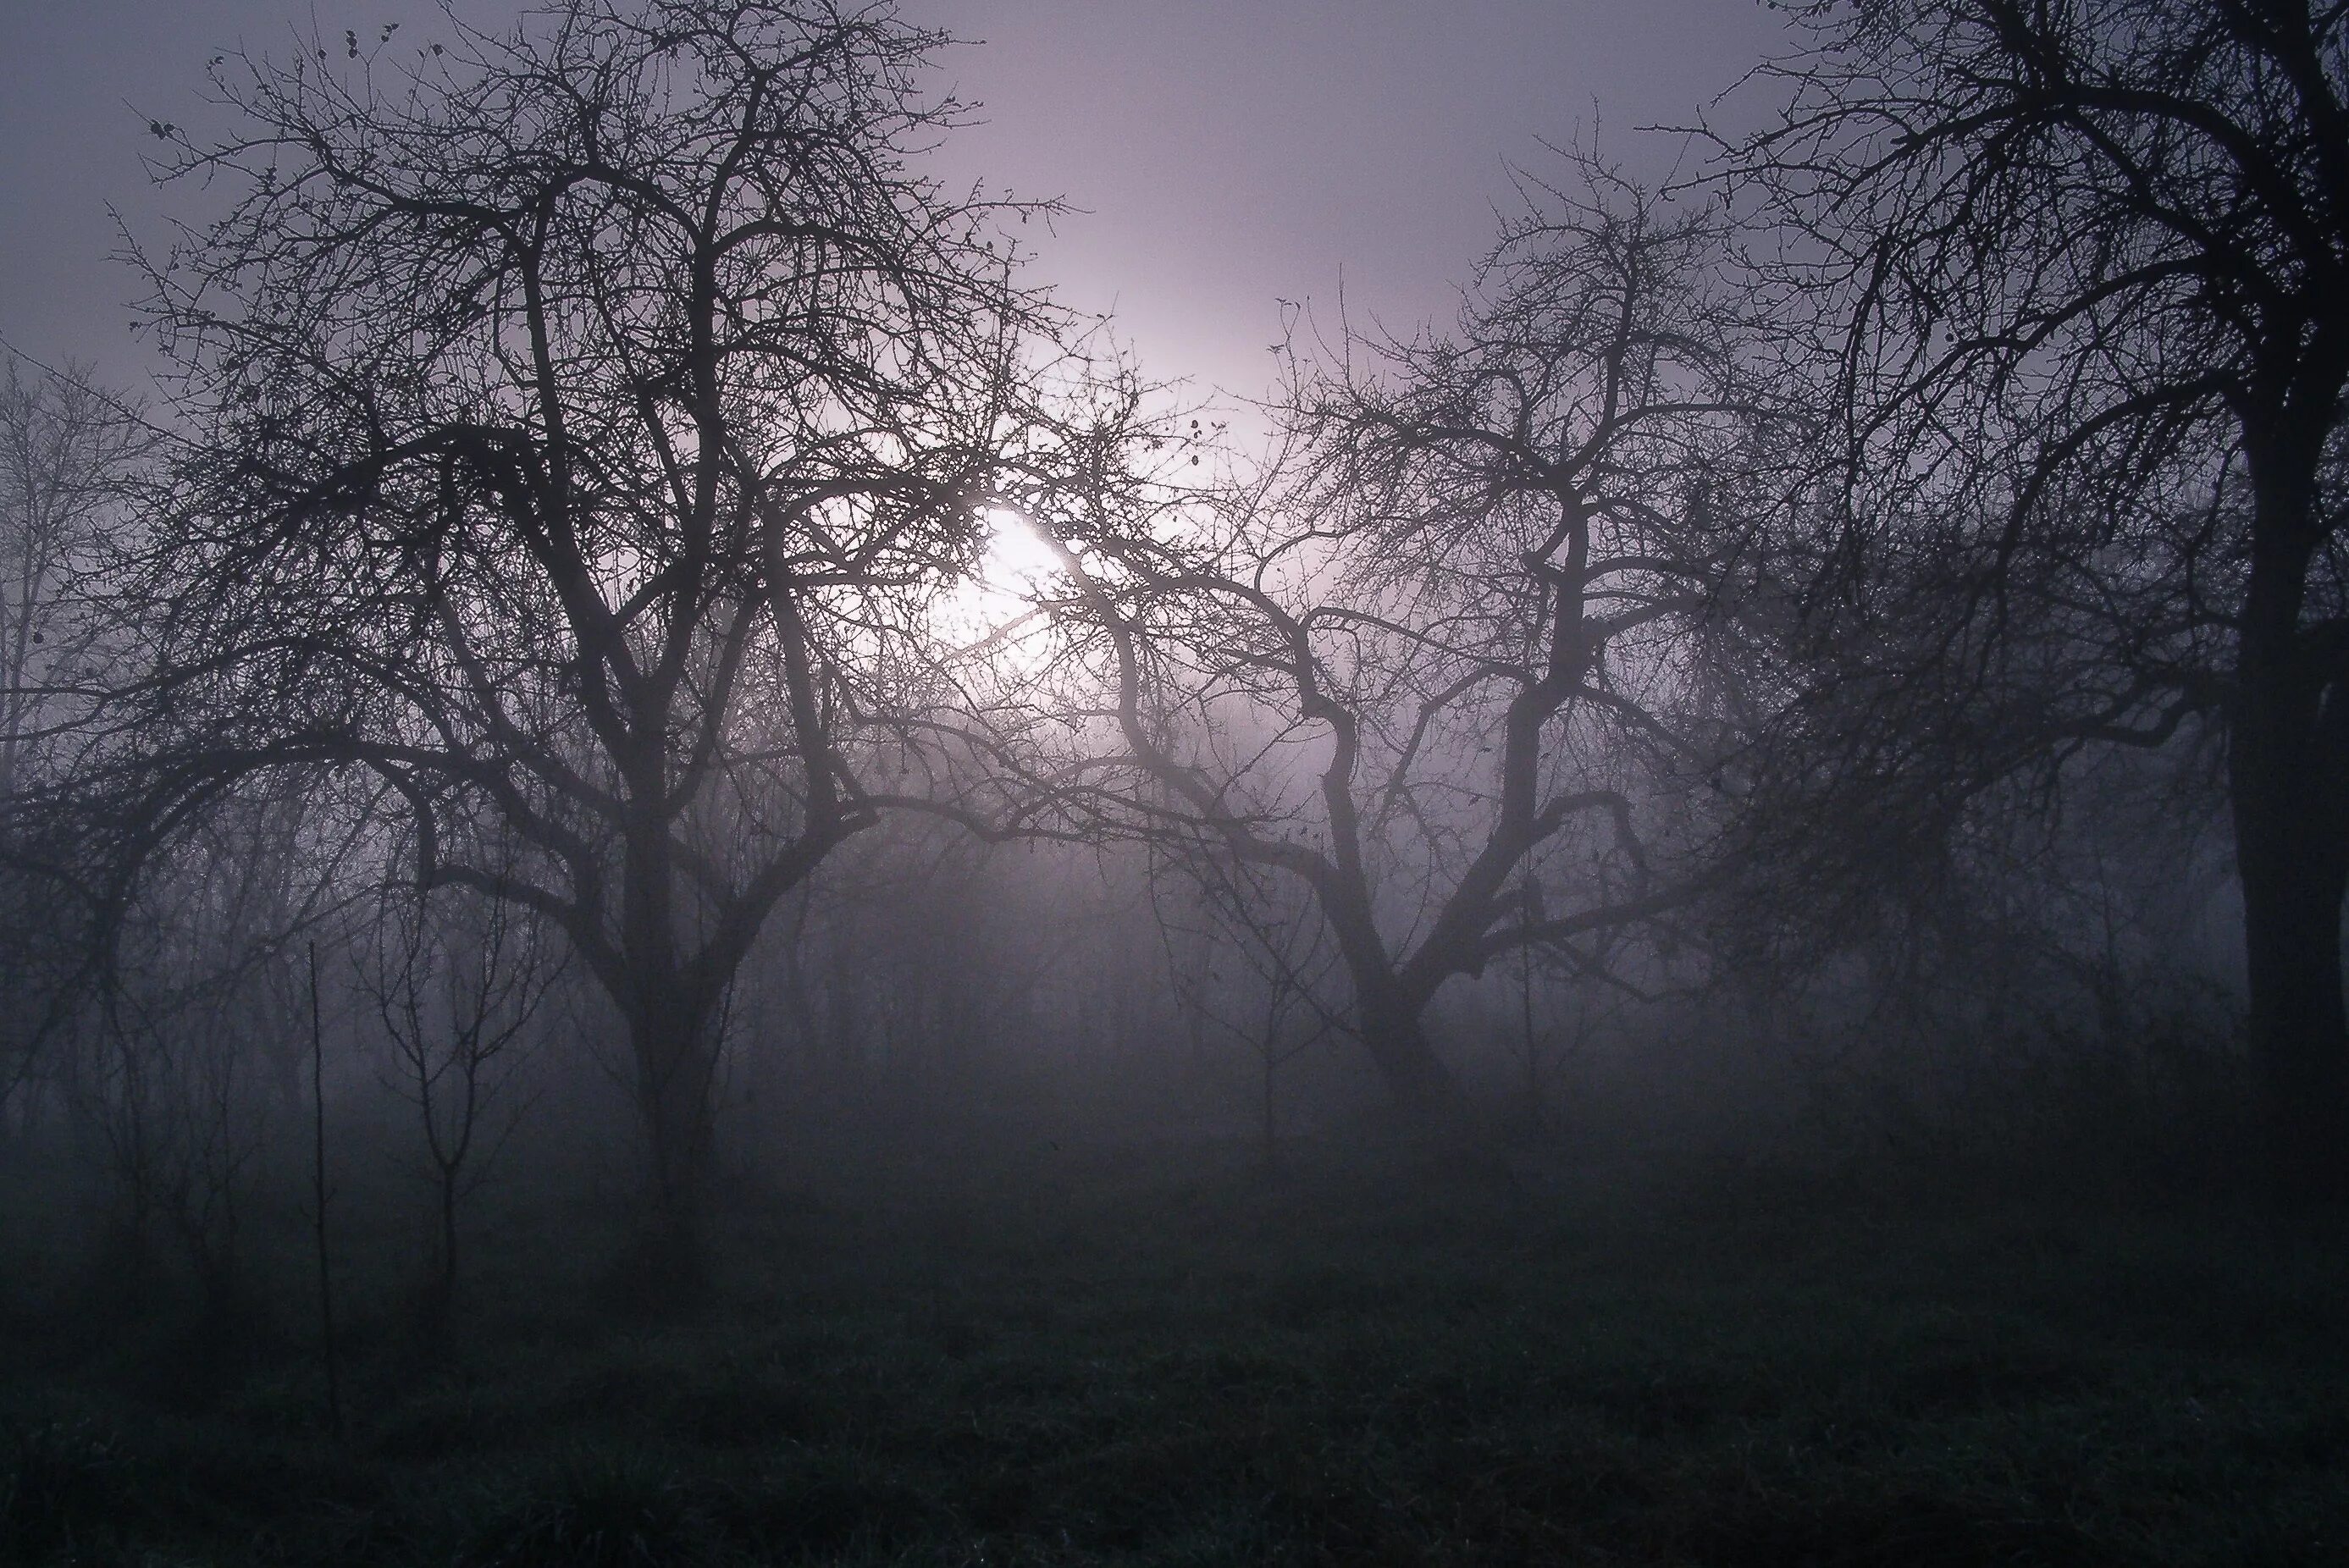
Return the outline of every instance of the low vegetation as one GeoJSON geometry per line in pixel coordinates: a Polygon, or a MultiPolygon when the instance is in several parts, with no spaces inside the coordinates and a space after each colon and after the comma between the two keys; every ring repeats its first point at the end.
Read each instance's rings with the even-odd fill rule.
{"type": "Polygon", "coordinates": [[[871,1174],[737,1204],[719,1303],[692,1319],[647,1325],[597,1288],[573,1218],[508,1214],[459,1344],[427,1350],[388,1308],[360,1315],[347,1371],[347,1441],[334,1443],[303,1318],[261,1315],[201,1349],[169,1311],[99,1326],[89,1313],[30,1332],[0,1415],[0,1559],[30,1563],[2316,1563],[2349,1537],[2349,1253],[2234,1212],[2095,1212],[2054,1204],[1937,1213],[1793,1186],[1669,1191],[1585,1169],[1548,1189],[1496,1162],[1417,1145],[1304,1152],[1269,1183],[1237,1151],[1037,1152],[978,1161],[953,1191],[871,1174]],[[569,1236],[561,1257],[530,1237],[569,1236]]]}

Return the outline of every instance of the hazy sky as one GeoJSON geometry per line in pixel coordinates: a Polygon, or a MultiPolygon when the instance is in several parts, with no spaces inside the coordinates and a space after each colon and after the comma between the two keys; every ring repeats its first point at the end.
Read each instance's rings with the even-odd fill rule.
{"type": "MultiPolygon", "coordinates": [[[[1045,274],[1082,309],[1113,308],[1152,374],[1258,391],[1269,375],[1281,298],[1333,309],[1342,282],[1350,309],[1402,325],[1449,310],[1449,293],[1490,238],[1495,205],[1508,201],[1504,159],[1542,169],[1542,146],[1603,129],[1606,150],[1639,169],[1668,167],[1673,150],[1634,134],[1640,123],[1682,121],[1785,37],[1779,19],[1757,0],[904,0],[903,14],[975,41],[943,57],[942,70],[986,119],[941,154],[942,173],[983,177],[1025,196],[1061,195],[1083,210],[1042,241],[1045,274]]],[[[182,197],[150,189],[140,164],[149,116],[201,128],[203,62],[225,46],[282,51],[293,21],[333,36],[400,20],[405,41],[429,35],[436,15],[411,0],[0,0],[0,335],[37,357],[96,360],[102,377],[133,377],[144,362],[126,338],[129,275],[106,260],[117,239],[110,208],[150,239],[182,197]]],[[[481,0],[465,11],[493,18],[511,0],[481,0]]]]}

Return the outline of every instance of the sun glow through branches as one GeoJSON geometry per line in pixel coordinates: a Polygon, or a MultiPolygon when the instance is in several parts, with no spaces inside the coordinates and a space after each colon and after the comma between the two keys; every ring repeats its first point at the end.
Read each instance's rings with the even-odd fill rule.
{"type": "Polygon", "coordinates": [[[938,631],[969,653],[986,651],[988,656],[1019,664],[1032,656],[1020,651],[1032,633],[1041,630],[1036,602],[1061,574],[1060,560],[1053,549],[1019,513],[1008,508],[992,508],[979,514],[988,536],[976,573],[954,583],[942,594],[934,612],[938,631]]]}

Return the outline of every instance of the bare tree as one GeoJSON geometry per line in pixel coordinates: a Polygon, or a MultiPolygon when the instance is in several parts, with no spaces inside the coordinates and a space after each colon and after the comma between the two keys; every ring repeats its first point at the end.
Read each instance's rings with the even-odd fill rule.
{"type": "Polygon", "coordinates": [[[125,545],[123,521],[150,440],[134,411],[96,387],[76,367],[26,377],[16,356],[0,350],[0,931],[13,960],[0,968],[0,1113],[41,1068],[45,1045],[79,1022],[81,954],[69,938],[76,923],[59,916],[77,891],[56,876],[57,844],[7,810],[19,793],[54,781],[65,767],[110,657],[95,601],[101,575],[125,545]]]}
{"type": "Polygon", "coordinates": [[[156,863],[137,904],[117,921],[117,939],[95,985],[73,1056],[60,1071],[68,1099],[117,1184],[121,1262],[136,1275],[147,1272],[157,1230],[168,1233],[191,1267],[209,1318],[222,1329],[241,1328],[243,1297],[242,1222],[275,1115],[291,1112],[285,1086],[264,1075],[273,1061],[300,1065],[308,1041],[308,1013],[292,954],[333,909],[364,810],[292,775],[206,815],[156,863]]]}
{"type": "Polygon", "coordinates": [[[16,355],[0,352],[0,799],[11,794],[31,751],[78,706],[66,699],[96,685],[106,672],[92,667],[104,619],[90,613],[91,575],[123,549],[122,515],[136,466],[152,444],[134,411],[97,387],[76,366],[25,379],[16,355]]]}
{"type": "MultiPolygon", "coordinates": [[[[1961,788],[2080,743],[2164,744],[2185,725],[2221,726],[2245,913],[2251,1018],[2279,1190],[2302,1198],[2349,1191],[2349,1029],[2344,1024],[2339,930],[2349,872],[2349,664],[2344,664],[2343,396],[2349,367],[2349,107],[2343,99],[2349,14],[2298,0],[1901,0],[1807,7],[1818,48],[1769,69],[1791,92],[1782,121],[1733,149],[1732,164],[1796,232],[1785,249],[1795,282],[1840,310],[1836,400],[1848,414],[1854,502],[1833,559],[1847,587],[1922,558],[1940,580],[1934,593],[1906,595],[1907,614],[1931,629],[1889,646],[1871,676],[1886,692],[1938,694],[1928,721],[1977,734],[1961,788]]],[[[1878,778],[1896,774],[1918,731],[1904,718],[1865,748],[1878,778]]]]}
{"type": "Polygon", "coordinates": [[[1042,461],[1026,388],[1059,318],[1014,284],[1008,204],[947,196],[906,161],[961,113],[918,81],[937,36],[826,0],[561,0],[494,36],[462,26],[429,46],[351,36],[281,62],[232,54],[212,74],[233,131],[210,144],[164,126],[163,174],[232,193],[226,215],[148,266],[157,340],[181,368],[179,497],[137,580],[157,649],[131,750],[113,767],[129,850],[164,836],[211,792],[260,769],[307,763],[371,771],[404,807],[419,888],[457,887],[522,906],[560,929],[625,1020],[648,1155],[649,1228],[662,1278],[689,1281],[697,1217],[709,1189],[717,1009],[768,913],[841,842],[875,820],[867,769],[907,741],[905,716],[928,703],[934,602],[984,547],[974,509],[1007,450],[1042,461]],[[517,857],[486,864],[467,847],[512,839],[517,857]]]}
{"type": "MultiPolygon", "coordinates": [[[[1628,1001],[1651,999],[1619,973],[1624,951],[1640,933],[1633,927],[1619,925],[1598,929],[1573,949],[1526,945],[1517,953],[1509,1015],[1499,1026],[1520,1076],[1519,1132],[1528,1140],[1539,1140],[1559,1130],[1557,1082],[1577,1066],[1595,1033],[1611,1020],[1628,1001]]],[[[1517,888],[1521,921],[1531,928],[1547,921],[1546,902],[1537,878],[1529,873],[1517,888]]]]}
{"type": "Polygon", "coordinates": [[[1193,860],[1185,870],[1199,896],[1176,903],[1154,873],[1150,882],[1154,907],[1169,958],[1168,973],[1186,1017],[1215,1026],[1255,1057],[1262,1165],[1268,1174],[1280,1169],[1280,1073],[1344,1028],[1343,1016],[1330,997],[1340,965],[1327,924],[1303,886],[1288,878],[1276,882],[1267,869],[1210,857],[1193,860]],[[1194,968],[1176,959],[1177,935],[1204,960],[1194,968]],[[1218,954],[1236,959],[1242,974],[1218,973],[1214,961],[1218,954]]]}
{"type": "Polygon", "coordinates": [[[460,1272],[460,1206],[488,1179],[523,1111],[517,1078],[532,1052],[531,1027],[564,966],[533,916],[510,903],[445,890],[436,893],[391,892],[369,948],[358,959],[358,985],[374,1005],[393,1056],[388,1084],[416,1110],[437,1222],[433,1264],[419,1303],[419,1325],[432,1337],[445,1336],[452,1318],[460,1272]]]}
{"type": "Polygon", "coordinates": [[[1762,575],[1773,433],[1746,299],[1731,286],[1720,213],[1658,200],[1583,159],[1575,193],[1526,183],[1528,210],[1490,256],[1453,333],[1404,343],[1349,338],[1321,368],[1302,363],[1282,414],[1291,446],[1271,479],[1213,509],[1178,491],[1154,544],[1123,540],[1087,504],[1041,486],[1021,503],[1061,548],[1064,615],[1094,627],[1112,743],[1093,777],[1136,780],[1103,808],[1131,826],[1307,888],[1345,964],[1360,1038],[1399,1100],[1429,1107],[1454,1092],[1421,1026],[1438,988],[1528,943],[1568,950],[1594,934],[1651,918],[1693,896],[1695,872],[1649,852],[1653,831],[1707,822],[1709,790],[1744,722],[1718,698],[1744,688],[1714,677],[1744,657],[1762,575]],[[1540,919],[1524,920],[1511,883],[1530,868],[1555,892],[1540,919]]]}

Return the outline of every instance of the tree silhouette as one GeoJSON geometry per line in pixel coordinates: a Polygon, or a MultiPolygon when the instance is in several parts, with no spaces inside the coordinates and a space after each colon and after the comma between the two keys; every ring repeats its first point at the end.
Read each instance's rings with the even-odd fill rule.
{"type": "Polygon", "coordinates": [[[515,1080],[534,1043],[529,1031],[561,973],[526,913],[509,903],[445,892],[437,897],[389,898],[355,963],[358,988],[371,1000],[390,1053],[385,1082],[412,1109],[423,1147],[423,1173],[431,1184],[437,1226],[433,1264],[419,1301],[419,1327],[433,1341],[444,1340],[452,1324],[460,1272],[460,1205],[486,1181],[523,1112],[515,1080]]]}
{"type": "Polygon", "coordinates": [[[1781,122],[1735,148],[1733,164],[1797,229],[1784,250],[1792,280],[1840,313],[1837,401],[1848,414],[1856,503],[1832,557],[1849,601],[1892,604],[1882,581],[1911,573],[1890,614],[1892,652],[1869,672],[1895,718],[1860,748],[1878,780],[1931,751],[1945,799],[2088,741],[2163,745],[2185,724],[2221,725],[2245,913],[2251,1020],[2280,1190],[2306,1198],[2349,1189],[2349,1029],[2344,1029],[2339,924],[2349,870],[2349,603],[2341,570],[2343,392],[2349,380],[2349,116],[2342,93],[2349,15],[2290,0],[1903,0],[1809,9],[1819,47],[1770,71],[1791,85],[1781,122]],[[1978,741],[1965,757],[1916,744],[1920,724],[1955,727],[1978,741]]]}
{"type": "Polygon", "coordinates": [[[0,378],[0,799],[11,794],[26,765],[48,761],[49,741],[84,709],[83,698],[101,676],[103,620],[89,604],[94,580],[123,546],[123,514],[138,465],[152,441],[135,412],[95,387],[78,368],[26,378],[12,354],[0,378]]]}
{"type": "Polygon", "coordinates": [[[47,1046],[73,1024],[87,956],[68,935],[74,922],[59,918],[59,905],[72,903],[72,890],[54,876],[59,841],[9,809],[57,785],[69,769],[117,651],[108,643],[104,575],[127,544],[127,518],[152,438],[134,410],[98,387],[78,368],[26,376],[16,355],[0,349],[0,933],[13,961],[0,967],[0,1112],[21,1086],[41,1070],[47,1046]]]}
{"type": "Polygon", "coordinates": [[[302,764],[367,770],[404,811],[419,890],[454,886],[524,906],[563,931],[625,1027],[648,1153],[653,1277],[689,1282],[710,1172],[717,1009],[767,913],[837,845],[875,820],[864,770],[930,698],[931,603],[982,548],[973,512],[1003,451],[1026,449],[1031,342],[1050,342],[1059,318],[1017,284],[1001,202],[949,199],[905,161],[961,114],[917,81],[936,38],[874,11],[800,0],[561,0],[498,36],[467,28],[395,67],[398,46],[217,62],[212,79],[237,129],[215,145],[171,135],[163,176],[233,193],[225,215],[146,265],[152,331],[178,367],[177,493],[134,586],[155,649],[126,748],[85,785],[113,788],[126,858],[163,839],[243,776],[302,764]],[[512,841],[517,851],[482,861],[467,846],[512,841]]]}
{"type": "Polygon", "coordinates": [[[1092,625],[1116,740],[1096,776],[1130,781],[1108,806],[1130,830],[1296,880],[1309,891],[1351,980],[1355,1031],[1400,1101],[1431,1107],[1454,1093],[1420,1022],[1443,985],[1530,942],[1567,952],[1594,933],[1653,918],[1693,897],[1700,873],[1648,852],[1651,830],[1705,822],[1718,765],[1746,724],[1731,695],[1772,595],[1760,590],[1777,439],[1748,302],[1728,285],[1726,236],[1717,210],[1660,201],[1585,158],[1574,193],[1527,183],[1528,211],[1492,253],[1453,333],[1406,342],[1351,338],[1320,367],[1301,364],[1281,414],[1290,446],[1271,478],[1207,518],[1178,495],[1154,544],[1123,540],[1047,493],[1026,503],[1064,543],[1065,614],[1092,625]],[[1555,904],[1526,921],[1514,879],[1550,856],[1555,904]]]}

